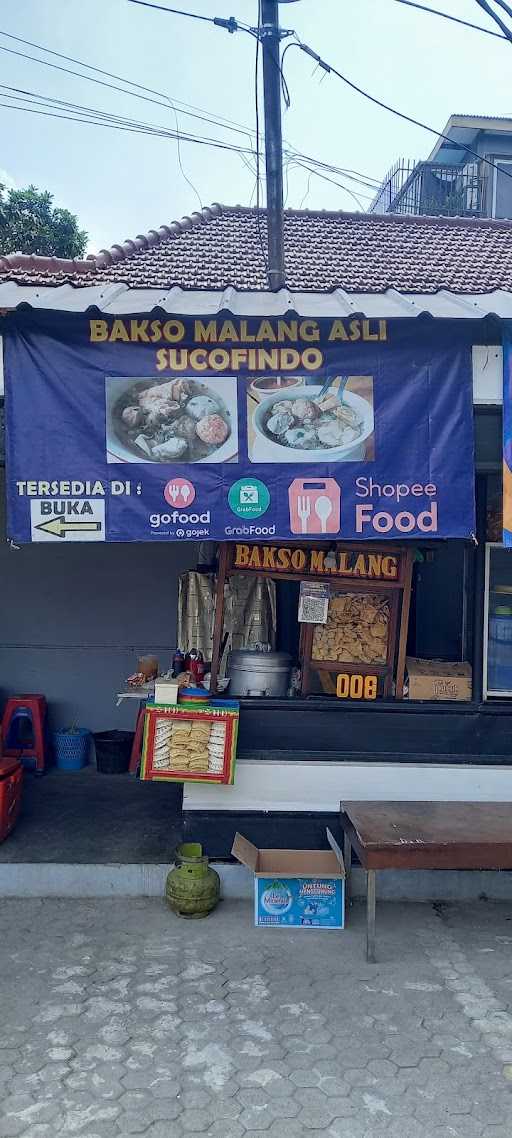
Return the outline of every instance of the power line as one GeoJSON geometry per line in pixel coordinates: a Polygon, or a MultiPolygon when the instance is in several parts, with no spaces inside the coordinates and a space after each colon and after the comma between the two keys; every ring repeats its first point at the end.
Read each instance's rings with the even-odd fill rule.
{"type": "MultiPolygon", "coordinates": [[[[203,108],[184,102],[157,89],[149,88],[125,77],[90,64],[82,60],[54,50],[38,43],[0,30],[0,36],[7,38],[58,58],[78,65],[105,77],[117,80],[137,89],[133,91],[126,90],[113,84],[105,83],[90,76],[53,64],[26,53],[14,52],[0,45],[0,50],[19,55],[23,58],[55,69],[74,76],[119,92],[168,109],[169,103],[178,108],[181,114],[242,134],[248,138],[255,133],[253,128],[220,115],[208,115],[203,108]],[[146,98],[142,95],[136,94],[139,90],[149,95],[158,95],[158,99],[146,98]],[[200,113],[190,114],[191,110],[200,113]]],[[[328,169],[348,175],[355,174],[362,178],[369,186],[373,181],[378,186],[379,180],[371,178],[356,171],[343,169],[320,161],[308,155],[300,155],[313,163],[317,162],[328,169]]],[[[289,144],[294,153],[295,149],[289,144]]]]}
{"type": "Polygon", "coordinates": [[[512,19],[512,8],[503,0],[495,0],[495,1],[512,19]]]}
{"type": "MultiPolygon", "coordinates": [[[[91,125],[108,125],[160,137],[171,137],[178,141],[177,133],[167,131],[153,124],[102,111],[86,106],[28,90],[0,84],[0,89],[3,93],[2,98],[12,100],[11,104],[1,104],[6,108],[18,110],[28,110],[32,107],[42,107],[47,110],[63,112],[68,121],[84,122],[91,125]],[[26,103],[28,107],[17,106],[16,103],[26,103]]],[[[357,196],[347,186],[315,168],[315,163],[298,153],[291,152],[287,159],[287,167],[296,166],[337,186],[348,194],[360,205],[359,197],[372,200],[371,196],[361,193],[357,196]]],[[[191,135],[183,135],[183,141],[207,141],[191,135]]],[[[246,153],[240,148],[233,148],[247,165],[246,153]]],[[[338,172],[334,166],[333,172],[338,172]]],[[[357,182],[360,179],[351,179],[357,182]]]]}
{"type": "MultiPolygon", "coordinates": [[[[490,6],[487,2],[487,0],[476,0],[477,4],[486,12],[502,31],[506,39],[512,42],[512,33],[505,23],[500,17],[490,6]]],[[[500,0],[495,1],[504,7],[500,0]]],[[[506,11],[510,13],[510,9],[505,8],[506,11]]]]}
{"type": "Polygon", "coordinates": [[[369,201],[373,201],[373,196],[359,193],[357,195],[346,185],[310,166],[307,163],[296,160],[290,162],[289,165],[294,165],[307,171],[312,175],[316,176],[336,186],[351,197],[362,211],[364,209],[359,198],[365,198],[369,201]]]}
{"type": "Polygon", "coordinates": [[[90,107],[78,104],[18,88],[9,87],[0,84],[0,88],[14,93],[5,97],[14,98],[19,101],[32,102],[42,105],[70,111],[76,114],[92,116],[94,120],[103,121],[135,127],[146,133],[175,139],[179,136],[182,140],[211,146],[216,149],[221,149],[241,153],[253,154],[252,149],[239,147],[219,139],[212,139],[208,136],[195,135],[190,133],[172,131],[159,125],[103,111],[90,107]]]}
{"type": "MultiPolygon", "coordinates": [[[[18,110],[73,122],[87,123],[92,125],[101,126],[126,132],[144,134],[149,136],[176,139],[176,132],[142,123],[137,124],[136,120],[126,120],[126,125],[103,113],[94,111],[88,112],[96,117],[88,118],[86,109],[73,114],[61,114],[50,112],[34,110],[34,105],[42,105],[51,106],[51,103],[39,103],[34,100],[32,106],[16,106],[10,103],[0,103],[5,109],[18,110]]],[[[252,150],[198,136],[180,134],[181,141],[193,143],[238,154],[254,154],[252,150]]],[[[18,101],[29,101],[19,95],[18,101]]],[[[8,96],[4,94],[3,98],[16,98],[16,96],[8,96]]],[[[68,110],[65,106],[62,110],[68,110]]]]}
{"type": "MultiPolygon", "coordinates": [[[[150,136],[176,139],[176,134],[150,124],[100,111],[87,107],[51,97],[39,96],[35,93],[16,88],[0,85],[1,99],[11,99],[10,103],[0,102],[0,107],[53,118],[58,120],[116,129],[124,133],[136,133],[150,136]],[[24,106],[15,105],[19,103],[29,104],[24,106]]],[[[311,166],[297,154],[288,157],[287,166],[294,166],[304,169],[311,176],[316,176],[346,192],[362,210],[360,197],[372,200],[367,194],[356,195],[349,187],[311,166]]],[[[235,153],[246,163],[246,151],[241,148],[220,143],[208,143],[208,140],[188,135],[182,136],[182,140],[229,150],[235,153]]],[[[256,214],[259,237],[266,264],[266,252],[261,227],[261,208],[258,203],[256,214]]]]}
{"type": "MultiPolygon", "coordinates": [[[[181,140],[233,151],[238,155],[245,153],[253,154],[252,150],[246,151],[242,148],[223,143],[222,140],[212,140],[207,137],[194,135],[177,131],[171,131],[154,124],[114,114],[49,96],[43,96],[36,92],[0,84],[0,89],[3,93],[3,97],[30,105],[26,108],[11,105],[11,109],[27,109],[31,106],[41,106],[51,110],[65,111],[67,116],[74,115],[73,121],[102,125],[118,126],[124,129],[130,128],[140,133],[174,139],[178,144],[181,140]]],[[[3,104],[6,108],[11,104],[3,104]]]]}
{"type": "MultiPolygon", "coordinates": [[[[254,129],[219,115],[211,116],[203,112],[203,108],[182,101],[124,77],[95,66],[82,60],[54,50],[38,43],[0,30],[0,35],[4,37],[83,68],[109,79],[113,79],[137,89],[127,90],[116,83],[109,83],[104,80],[59,65],[24,52],[12,50],[0,44],[0,50],[50,68],[119,92],[174,112],[179,108],[181,114],[241,134],[249,140],[254,133],[254,129]]],[[[343,169],[297,151],[290,144],[285,150],[285,155],[292,157],[297,156],[311,164],[328,171],[372,188],[378,188],[380,181],[361,174],[357,171],[343,169]]]]}
{"type": "Polygon", "coordinates": [[[147,2],[147,0],[129,0],[129,2],[140,4],[140,6],[168,12],[169,13],[179,15],[193,19],[199,20],[204,22],[213,23],[213,18],[187,11],[166,7],[153,3],[147,2]]]}
{"type": "Polygon", "coordinates": [[[394,0],[396,2],[404,5],[445,19],[452,22],[500,39],[506,39],[504,35],[482,26],[452,15],[438,9],[429,7],[414,0],[394,0]]]}
{"type": "MultiPolygon", "coordinates": [[[[375,105],[386,110],[401,119],[425,130],[439,138],[449,142],[452,147],[463,151],[508,177],[512,179],[512,174],[505,170],[503,166],[498,166],[491,160],[479,154],[468,146],[457,143],[449,136],[393,107],[370,94],[345,76],[332,65],[328,63],[310,47],[300,41],[297,37],[293,44],[287,45],[290,47],[294,46],[298,48],[311,58],[315,60],[319,66],[329,74],[333,74],[353,90],[375,105]]],[[[477,0],[477,3],[484,3],[486,0],[477,0]]]]}
{"type": "MultiPolygon", "coordinates": [[[[37,44],[33,44],[18,37],[9,36],[9,38],[15,39],[34,47],[39,50],[48,52],[87,68],[125,83],[161,97],[157,100],[120,87],[115,84],[109,83],[36,57],[27,53],[19,51],[0,45],[0,51],[40,64],[47,67],[73,76],[120,92],[169,109],[169,103],[160,101],[163,99],[168,100],[172,98],[161,92],[146,88],[129,80],[94,67],[82,61],[61,55],[37,44]]],[[[222,121],[219,116],[213,117],[181,109],[181,106],[190,106],[190,104],[181,104],[180,113],[199,120],[244,134],[248,137],[253,132],[248,128],[235,124],[227,120],[222,121]]],[[[178,106],[181,101],[172,99],[178,106]]],[[[0,31],[0,35],[9,35],[7,33],[0,31]]]]}
{"type": "Polygon", "coordinates": [[[219,17],[210,17],[184,10],[171,8],[144,0],[128,0],[128,2],[136,4],[143,7],[157,10],[213,24],[213,25],[223,27],[231,33],[241,30],[246,31],[252,31],[244,25],[239,24],[233,17],[226,19],[219,17]]]}

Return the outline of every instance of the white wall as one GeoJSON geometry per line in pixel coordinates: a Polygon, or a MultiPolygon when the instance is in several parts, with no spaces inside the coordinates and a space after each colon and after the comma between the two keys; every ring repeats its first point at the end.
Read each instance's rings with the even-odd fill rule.
{"type": "Polygon", "coordinates": [[[184,784],[183,811],[252,811],[337,813],[341,801],[375,800],[386,801],[499,801],[512,802],[512,768],[503,766],[473,766],[462,764],[419,764],[384,762],[293,762],[240,760],[237,764],[235,785],[231,786],[184,784]]]}

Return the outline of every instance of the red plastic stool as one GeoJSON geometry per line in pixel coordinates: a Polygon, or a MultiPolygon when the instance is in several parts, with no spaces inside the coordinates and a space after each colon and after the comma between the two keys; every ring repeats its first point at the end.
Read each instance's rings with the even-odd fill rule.
{"type": "Polygon", "coordinates": [[[47,705],[45,697],[40,694],[31,694],[8,698],[5,706],[1,728],[1,749],[4,757],[17,757],[25,766],[30,767],[39,773],[43,773],[47,763],[47,705]],[[10,737],[10,729],[15,727],[16,720],[27,719],[31,727],[31,740],[21,739],[17,746],[15,738],[10,737]]]}
{"type": "Polygon", "coordinates": [[[20,812],[23,780],[23,767],[17,760],[0,758],[0,842],[4,841],[14,828],[20,812]]]}

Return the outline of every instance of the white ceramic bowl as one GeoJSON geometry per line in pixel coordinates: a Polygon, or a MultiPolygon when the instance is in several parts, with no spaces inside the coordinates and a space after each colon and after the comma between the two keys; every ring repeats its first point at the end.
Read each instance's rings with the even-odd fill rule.
{"type": "Polygon", "coordinates": [[[311,449],[292,448],[269,438],[264,429],[265,420],[272,406],[279,401],[293,401],[299,398],[314,399],[322,389],[321,385],[309,385],[274,394],[259,403],[255,410],[253,419],[256,439],[255,444],[255,455],[257,461],[305,463],[314,462],[320,463],[346,461],[361,455],[361,446],[374,430],[374,417],[373,408],[367,400],[349,390],[344,392],[343,401],[357,413],[362,423],[362,433],[352,442],[340,447],[327,447],[311,449]]]}
{"type": "MultiPolygon", "coordinates": [[[[163,463],[145,456],[134,447],[128,446],[118,433],[115,415],[115,409],[120,399],[138,382],[147,381],[149,377],[136,377],[107,377],[105,386],[106,396],[106,439],[107,461],[111,463],[120,462],[165,465],[176,465],[190,463],[189,459],[169,460],[163,463]]],[[[227,414],[231,429],[230,434],[223,444],[206,457],[195,460],[194,464],[227,462],[236,455],[238,447],[238,426],[237,419],[236,386],[233,387],[234,397],[230,401],[228,389],[224,387],[223,380],[216,379],[215,384],[208,388],[223,412],[227,414]]],[[[204,382],[197,376],[182,376],[198,382],[204,382]]],[[[181,376],[173,375],[161,380],[162,383],[181,376]]]]}

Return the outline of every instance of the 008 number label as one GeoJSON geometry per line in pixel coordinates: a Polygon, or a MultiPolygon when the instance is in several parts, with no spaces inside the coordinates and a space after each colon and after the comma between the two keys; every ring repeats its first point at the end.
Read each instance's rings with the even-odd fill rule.
{"type": "Polygon", "coordinates": [[[374,700],[377,698],[378,686],[378,678],[374,675],[365,675],[357,674],[339,673],[337,677],[336,692],[338,698],[343,699],[366,700],[374,700]]]}

